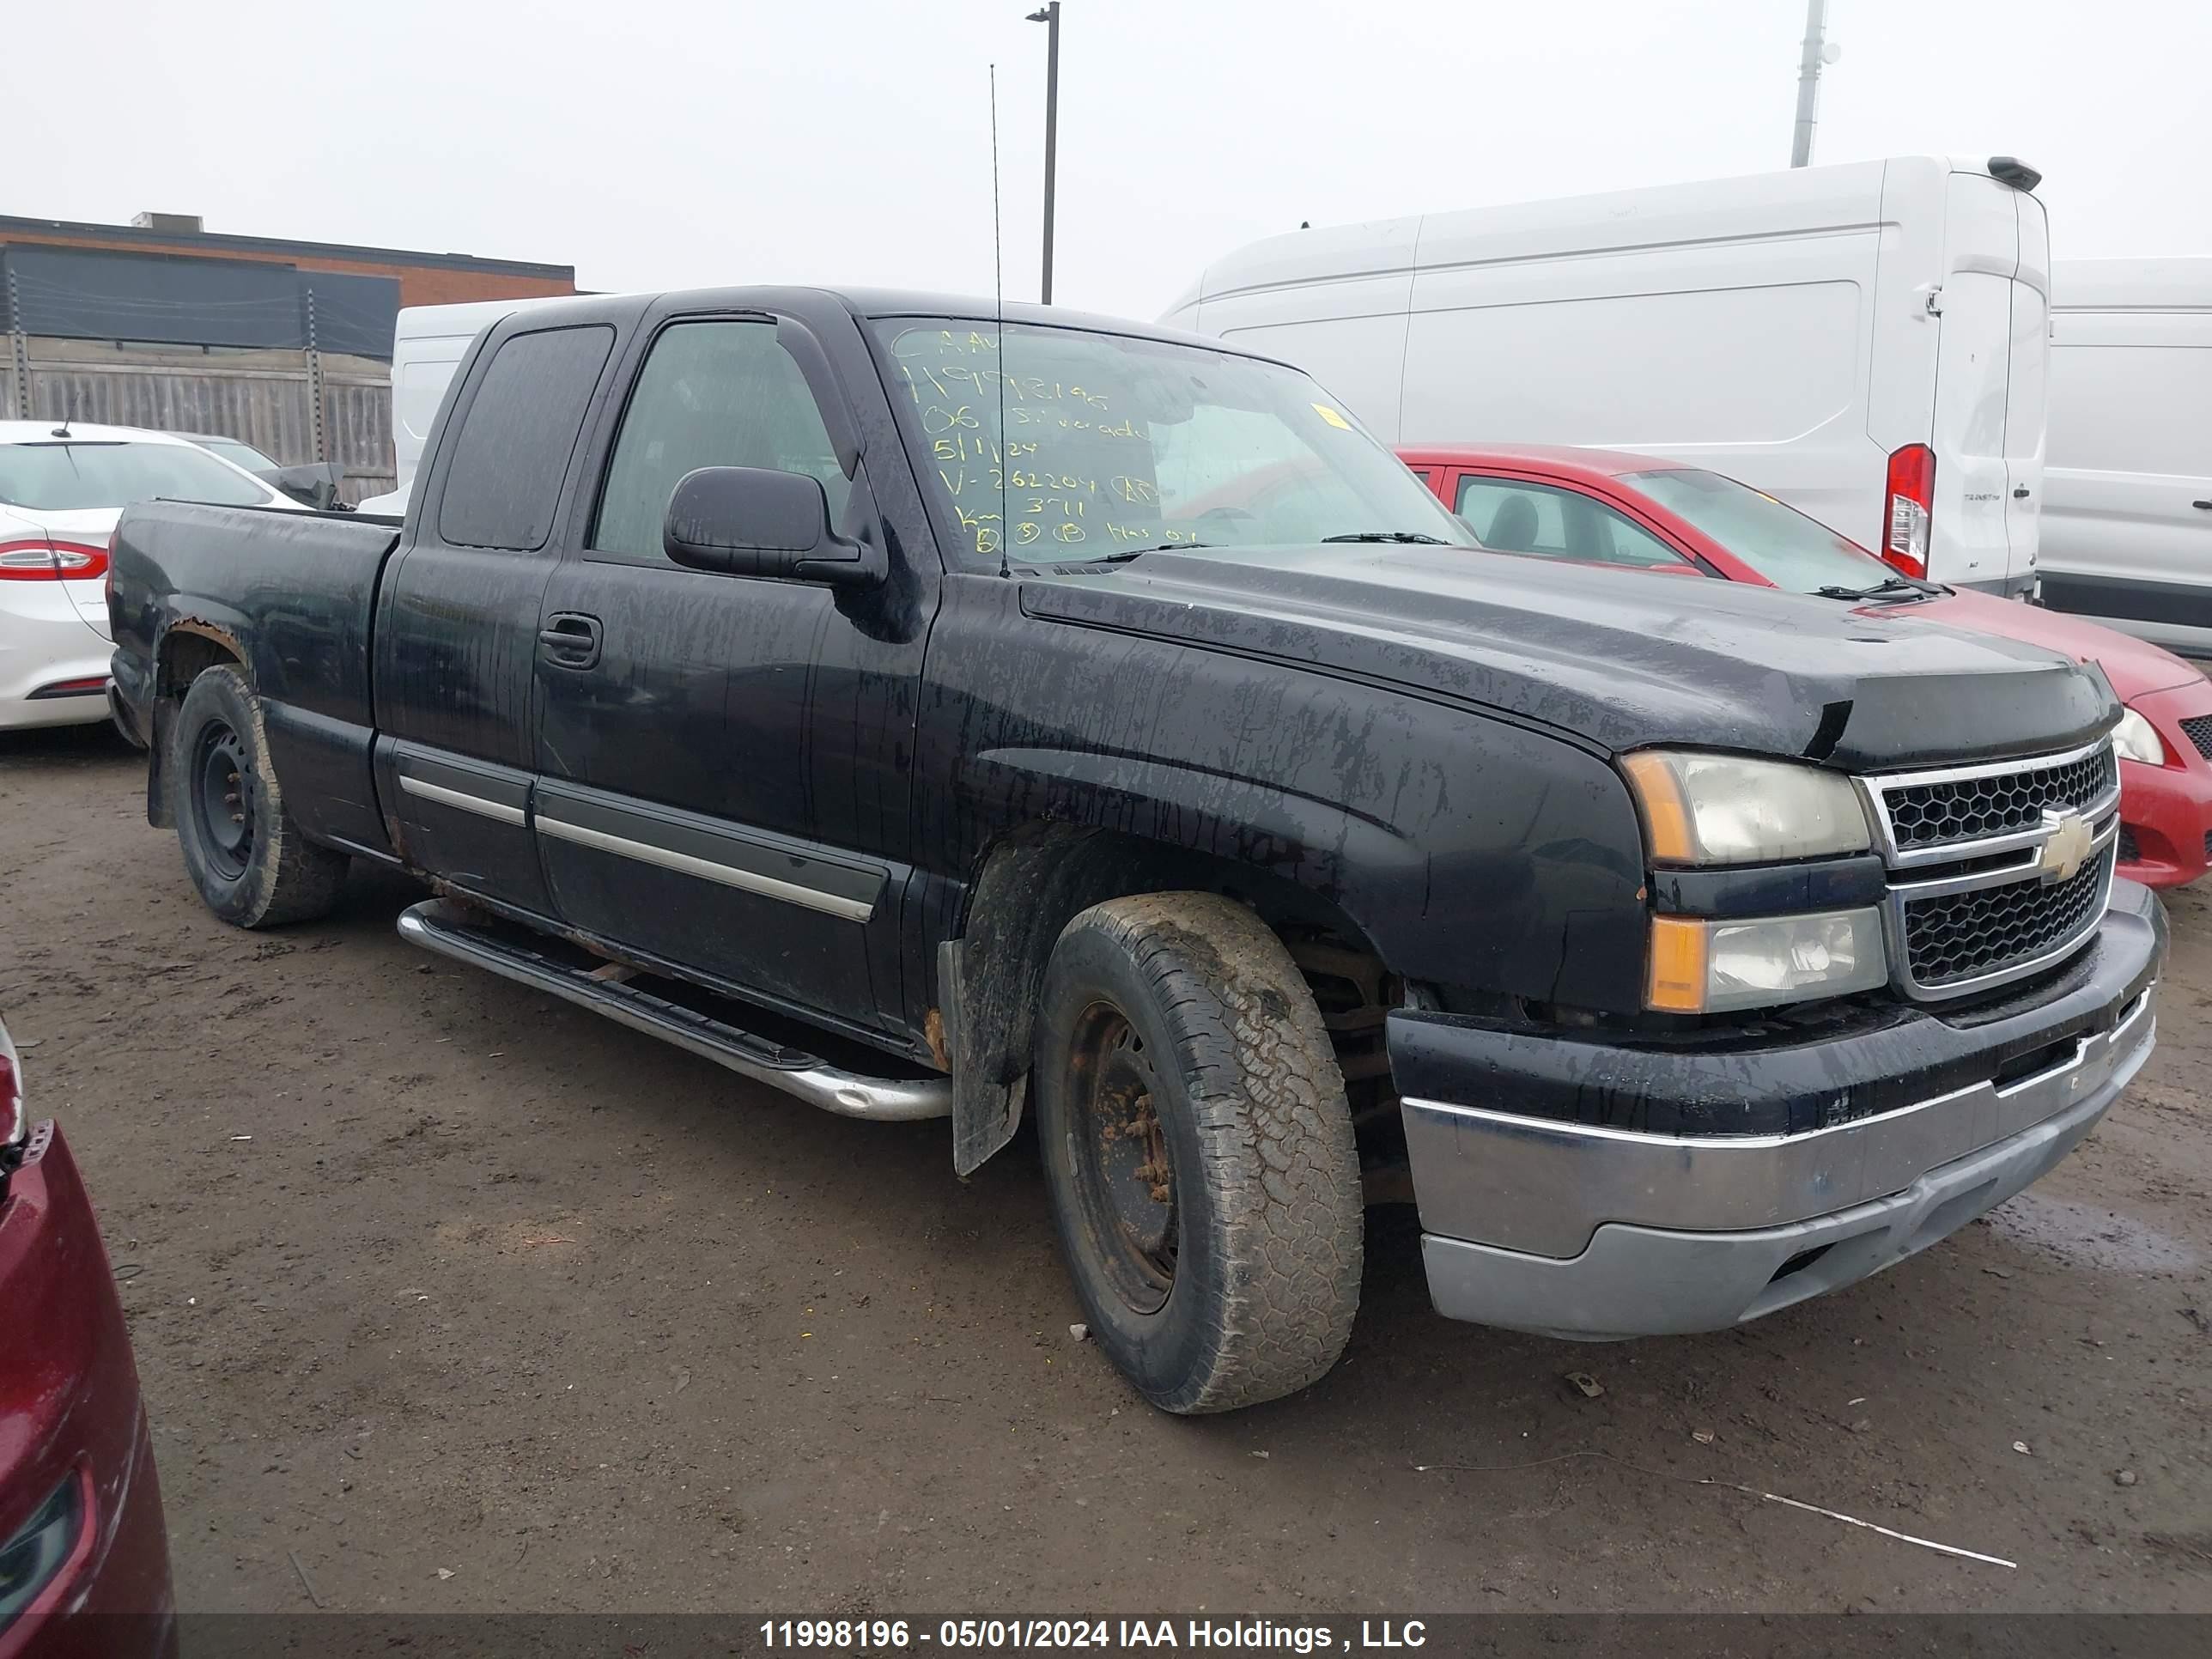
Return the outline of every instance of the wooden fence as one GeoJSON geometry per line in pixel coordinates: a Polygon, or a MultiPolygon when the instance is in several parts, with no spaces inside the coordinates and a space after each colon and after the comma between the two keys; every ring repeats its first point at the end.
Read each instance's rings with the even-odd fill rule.
{"type": "Polygon", "coordinates": [[[29,418],[78,421],[237,438],[289,465],[331,459],[344,464],[343,497],[351,502],[395,487],[389,365],[374,359],[276,349],[191,348],[0,335],[11,348],[0,355],[0,418],[16,418],[27,410],[20,381],[27,364],[29,418]],[[319,379],[321,420],[318,428],[316,385],[319,379]]]}

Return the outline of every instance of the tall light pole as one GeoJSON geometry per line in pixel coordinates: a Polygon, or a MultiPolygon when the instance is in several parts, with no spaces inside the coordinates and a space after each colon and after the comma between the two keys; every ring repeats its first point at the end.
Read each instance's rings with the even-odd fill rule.
{"type": "Polygon", "coordinates": [[[1041,302],[1048,306],[1052,300],[1054,235],[1055,195],[1057,94],[1060,0],[1050,0],[1049,3],[1027,15],[1026,21],[1044,22],[1048,27],[1048,75],[1044,165],[1041,302]]]}
{"type": "Polygon", "coordinates": [[[1825,0],[1808,0],[1807,29],[1801,52],[1800,79],[1790,166],[1795,169],[1810,165],[1820,75],[1823,64],[1833,64],[1840,55],[1840,47],[1824,42],[1825,0]]]}

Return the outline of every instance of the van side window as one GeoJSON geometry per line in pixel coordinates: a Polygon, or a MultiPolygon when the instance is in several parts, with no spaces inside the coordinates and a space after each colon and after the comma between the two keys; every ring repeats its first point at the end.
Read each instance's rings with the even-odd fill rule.
{"type": "Polygon", "coordinates": [[[1613,508],[1573,491],[1501,479],[1462,476],[1455,509],[1473,529],[1482,545],[1493,550],[1535,554],[1577,561],[1645,567],[1684,562],[1680,554],[1613,508]]]}
{"type": "Polygon", "coordinates": [[[447,467],[439,512],[439,535],[448,544],[522,551],[541,550],[550,537],[559,494],[593,388],[611,350],[615,331],[604,325],[535,331],[511,336],[499,346],[461,420],[447,467]]]}
{"type": "Polygon", "coordinates": [[[803,473],[823,485],[832,524],[838,522],[850,489],[809,387],[767,319],[680,322],[664,330],[653,343],[626,410],[609,463],[590,545],[592,550],[660,562],[664,519],[675,487],[686,473],[705,466],[738,466],[803,473]]]}

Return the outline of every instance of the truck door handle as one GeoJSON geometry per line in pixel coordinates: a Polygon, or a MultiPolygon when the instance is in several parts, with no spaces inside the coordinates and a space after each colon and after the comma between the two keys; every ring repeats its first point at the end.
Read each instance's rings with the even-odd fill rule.
{"type": "Polygon", "coordinates": [[[2212,511],[2212,500],[2197,500],[2192,502],[2192,506],[2197,509],[2212,511]]]}
{"type": "Polygon", "coordinates": [[[602,626],[599,618],[584,613],[553,613],[538,634],[541,657],[554,665],[573,669],[587,669],[596,665],[601,655],[602,626]]]}
{"type": "Polygon", "coordinates": [[[2028,486],[2016,486],[2012,493],[2014,499],[2025,499],[2028,497],[2031,492],[2028,486]]]}

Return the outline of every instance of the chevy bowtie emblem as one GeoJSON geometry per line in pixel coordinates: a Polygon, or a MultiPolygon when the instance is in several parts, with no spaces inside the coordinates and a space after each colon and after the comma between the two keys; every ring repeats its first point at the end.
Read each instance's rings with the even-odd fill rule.
{"type": "Polygon", "coordinates": [[[2038,865],[2039,875],[2046,885],[2070,879],[2089,858],[2094,837],[2089,821],[2079,813],[2045,811],[2044,818],[2051,833],[2040,848],[2038,865]]]}

